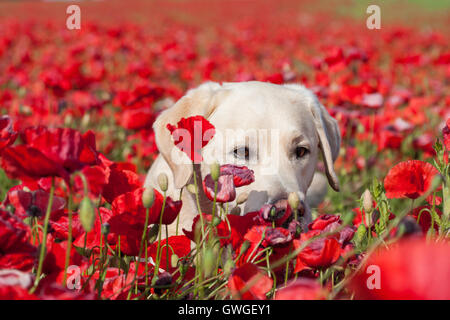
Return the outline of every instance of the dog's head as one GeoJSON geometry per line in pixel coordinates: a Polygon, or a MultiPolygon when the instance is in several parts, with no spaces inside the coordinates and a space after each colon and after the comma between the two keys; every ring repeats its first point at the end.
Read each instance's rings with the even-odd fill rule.
{"type": "Polygon", "coordinates": [[[263,204],[274,203],[278,200],[285,199],[290,192],[297,192],[301,200],[305,201],[305,196],[313,178],[320,152],[322,155],[329,184],[334,189],[339,191],[339,184],[333,165],[339,151],[340,135],[336,121],[331,117],[312,92],[300,85],[277,85],[259,82],[244,82],[242,83],[207,83],[187,92],[175,105],[161,113],[154,124],[157,146],[173,172],[175,187],[180,188],[187,184],[193,173],[191,162],[181,151],[174,147],[173,139],[166,127],[167,123],[176,124],[181,118],[196,115],[201,115],[208,119],[216,128],[216,135],[203,150],[204,162],[201,167],[203,177],[210,170],[207,164],[216,161],[222,164],[230,163],[247,166],[255,172],[255,183],[238,189],[238,193],[248,192],[248,199],[242,208],[244,212],[259,210],[263,204]]]}

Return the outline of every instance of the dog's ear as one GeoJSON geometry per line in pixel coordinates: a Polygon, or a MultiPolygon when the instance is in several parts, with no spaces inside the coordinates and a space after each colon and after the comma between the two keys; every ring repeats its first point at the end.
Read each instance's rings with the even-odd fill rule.
{"type": "Polygon", "coordinates": [[[177,148],[176,148],[170,132],[167,128],[167,124],[176,125],[180,119],[192,116],[200,115],[208,119],[217,106],[218,102],[216,98],[216,94],[222,86],[219,83],[209,82],[189,91],[171,107],[164,111],[158,116],[153,125],[157,147],[172,171],[174,178],[175,187],[180,188],[184,187],[192,176],[193,170],[191,162],[187,155],[177,148]],[[179,159],[176,161],[173,159],[179,159]]]}
{"type": "Polygon", "coordinates": [[[340,131],[336,120],[330,116],[324,106],[320,103],[315,94],[301,85],[295,84],[286,84],[285,87],[289,88],[301,93],[302,98],[313,116],[317,132],[319,139],[320,147],[325,164],[326,174],[330,185],[334,190],[339,191],[339,182],[336,174],[334,170],[334,162],[338,156],[340,148],[341,138],[340,131]]]}
{"type": "Polygon", "coordinates": [[[326,174],[330,185],[335,191],[339,191],[339,182],[334,169],[334,162],[337,158],[340,150],[341,137],[339,128],[336,120],[331,117],[323,105],[314,96],[314,100],[310,104],[310,109],[313,115],[320,143],[320,146],[325,164],[326,174]]]}

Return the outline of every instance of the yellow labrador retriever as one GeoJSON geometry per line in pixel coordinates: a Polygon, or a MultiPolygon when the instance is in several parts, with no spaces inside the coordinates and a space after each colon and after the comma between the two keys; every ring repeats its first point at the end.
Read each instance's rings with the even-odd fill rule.
{"type": "MultiPolygon", "coordinates": [[[[237,188],[237,193],[248,195],[247,201],[239,205],[237,210],[242,214],[259,210],[265,203],[275,204],[286,198],[290,192],[297,192],[304,208],[304,223],[308,223],[311,219],[309,207],[317,206],[323,199],[327,191],[326,179],[322,174],[314,172],[321,152],[329,184],[334,190],[339,191],[339,184],[334,169],[334,162],[338,155],[341,138],[336,120],[332,118],[311,91],[300,85],[292,84],[282,85],[254,81],[250,82],[230,83],[221,84],[209,82],[191,90],[171,107],[160,114],[153,125],[160,154],[150,169],[146,178],[145,186],[159,189],[157,178],[160,173],[165,172],[169,178],[169,188],[166,194],[174,199],[179,199],[181,190],[185,185],[193,182],[193,171],[191,162],[185,154],[175,147],[170,133],[166,127],[168,123],[175,125],[180,119],[200,114],[215,126],[216,132],[214,137],[203,150],[203,163],[194,167],[199,183],[209,172],[209,164],[215,161],[221,164],[230,164],[244,165],[254,171],[255,182],[247,186],[237,188]]],[[[185,190],[182,194],[183,206],[180,216],[179,228],[185,228],[189,230],[193,219],[198,212],[194,196],[185,190]]],[[[211,204],[199,187],[200,201],[203,212],[211,212],[211,204]]],[[[175,223],[168,227],[170,235],[175,233],[175,223]]]]}

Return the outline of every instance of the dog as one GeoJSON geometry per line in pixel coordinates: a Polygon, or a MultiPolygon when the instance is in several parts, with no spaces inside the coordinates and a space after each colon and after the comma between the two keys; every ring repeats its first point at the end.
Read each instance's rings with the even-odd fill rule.
{"type": "MultiPolygon", "coordinates": [[[[296,84],[279,85],[255,81],[250,82],[224,83],[207,82],[189,91],[171,107],[165,110],[158,116],[153,125],[156,143],[160,153],[152,165],[147,175],[144,186],[159,189],[158,177],[162,172],[168,176],[169,186],[166,194],[173,199],[182,199],[183,206],[180,212],[178,234],[183,228],[189,231],[194,218],[198,213],[196,200],[193,194],[180,189],[193,182],[195,172],[198,185],[199,200],[202,212],[211,212],[212,204],[206,197],[201,186],[202,178],[209,173],[208,163],[217,162],[221,164],[233,162],[245,166],[254,171],[255,180],[252,184],[237,188],[237,194],[248,199],[240,205],[232,204],[233,210],[241,214],[259,210],[265,204],[274,204],[278,210],[285,210],[289,193],[296,192],[301,202],[303,214],[301,223],[306,226],[311,220],[311,208],[322,202],[327,192],[327,181],[334,190],[339,191],[339,182],[334,169],[334,163],[339,153],[341,138],[337,121],[332,118],[314,94],[303,86],[296,84]],[[191,161],[176,147],[166,124],[175,125],[181,119],[200,114],[215,126],[216,134],[202,150],[204,161],[193,168],[191,161]],[[326,176],[316,171],[320,153],[323,159],[326,176]],[[174,161],[174,154],[187,161],[174,161]]],[[[169,228],[169,235],[173,235],[177,229],[175,221],[169,228]]]]}

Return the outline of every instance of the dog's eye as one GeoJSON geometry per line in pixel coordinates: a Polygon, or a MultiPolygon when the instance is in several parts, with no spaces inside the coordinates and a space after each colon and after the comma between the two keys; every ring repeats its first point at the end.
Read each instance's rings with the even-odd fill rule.
{"type": "Polygon", "coordinates": [[[304,147],[297,147],[295,150],[295,155],[297,159],[299,159],[305,156],[309,151],[309,150],[304,147]]]}
{"type": "Polygon", "coordinates": [[[242,148],[237,148],[233,150],[234,155],[236,158],[248,160],[250,155],[249,148],[247,147],[240,147],[242,148]]]}

